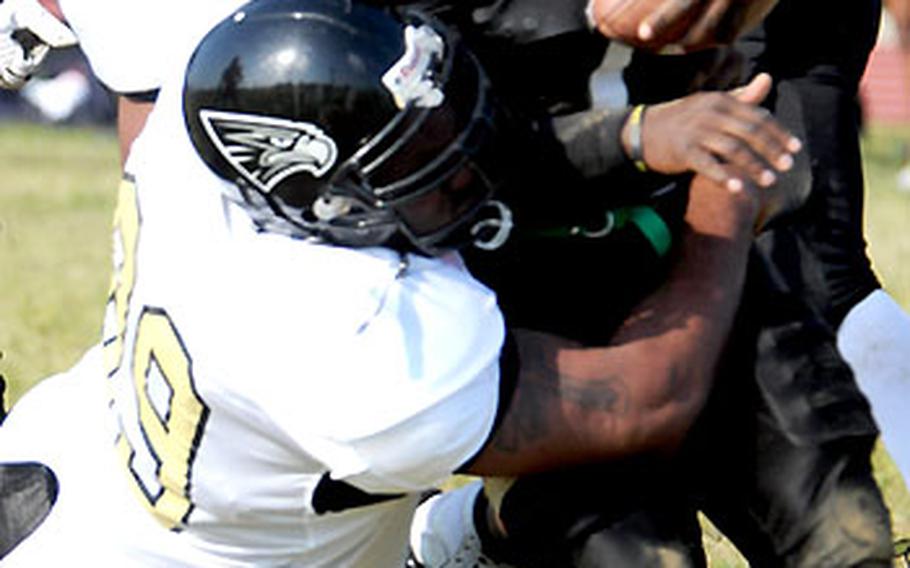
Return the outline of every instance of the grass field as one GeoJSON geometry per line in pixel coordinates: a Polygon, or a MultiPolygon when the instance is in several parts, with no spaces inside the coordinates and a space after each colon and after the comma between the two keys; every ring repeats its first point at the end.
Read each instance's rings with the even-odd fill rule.
{"type": "Polygon", "coordinates": [[[71,365],[85,349],[100,337],[101,317],[110,270],[110,232],[114,192],[119,178],[116,142],[112,132],[1,124],[0,129],[0,299],[0,372],[10,384],[10,399],[14,400],[35,381],[71,365]]]}
{"type": "MultiPolygon", "coordinates": [[[[109,228],[118,176],[117,146],[112,132],[81,129],[52,129],[48,127],[0,123],[0,373],[9,381],[11,402],[40,379],[70,366],[99,337],[109,269],[109,228]]],[[[910,130],[872,129],[865,142],[865,159],[869,189],[867,229],[876,268],[885,284],[902,305],[910,309],[910,193],[896,192],[894,180],[902,154],[898,140],[910,138],[910,130]]],[[[896,533],[910,537],[910,498],[884,451],[875,452],[877,475],[891,505],[896,533]]],[[[735,567],[744,565],[710,528],[707,535],[714,567],[735,567]]]]}

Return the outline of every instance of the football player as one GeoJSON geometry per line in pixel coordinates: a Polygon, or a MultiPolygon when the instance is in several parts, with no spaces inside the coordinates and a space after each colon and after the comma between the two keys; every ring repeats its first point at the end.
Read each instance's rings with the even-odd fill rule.
{"type": "MultiPolygon", "coordinates": [[[[207,0],[189,6],[177,6],[174,0],[152,3],[136,0],[93,2],[81,0],[46,0],[56,14],[62,13],[75,33],[99,80],[118,95],[118,128],[122,161],[126,158],[132,141],[138,133],[151,109],[161,78],[162,69],[170,58],[167,54],[175,39],[180,37],[180,24],[169,17],[173,10],[206,12],[217,11],[219,5],[229,5],[231,0],[207,0]],[[154,31],[166,27],[171,30],[169,43],[161,46],[154,31]]],[[[2,88],[18,88],[40,64],[48,48],[73,44],[76,40],[72,32],[58,21],[35,0],[11,0],[4,5],[7,25],[0,27],[0,33],[10,48],[0,53],[0,61],[11,80],[0,82],[2,88]],[[42,32],[48,39],[33,42],[33,55],[21,60],[26,46],[20,46],[23,37],[41,38],[42,32]]],[[[648,8],[645,14],[653,14],[660,20],[651,22],[656,39],[666,44],[670,37],[663,27],[678,28],[677,21],[697,16],[703,20],[718,9],[713,7],[689,8],[683,12],[671,2],[648,8]]],[[[717,154],[733,164],[750,158],[750,154],[721,149],[715,141],[711,152],[692,152],[684,156],[674,156],[698,171],[726,180],[731,175],[712,155],[717,154]]],[[[736,29],[733,22],[718,22],[712,25],[704,22],[702,34],[687,41],[708,42],[721,30],[736,29]]],[[[601,27],[605,30],[614,25],[621,28],[628,15],[599,15],[601,27]]],[[[759,162],[753,160],[745,170],[757,177],[770,175],[768,171],[755,172],[759,162]]],[[[445,6],[445,2],[416,2],[432,9],[445,6]]],[[[688,129],[682,131],[707,138],[707,132],[688,129]]],[[[401,0],[380,0],[378,4],[404,4],[401,0]]],[[[768,4],[768,0],[762,0],[754,5],[768,4]]],[[[591,4],[590,10],[602,3],[591,4]]],[[[702,123],[712,125],[712,119],[702,123]]]]}
{"type": "MultiPolygon", "coordinates": [[[[701,407],[737,306],[756,220],[765,216],[763,195],[750,184],[735,192],[702,177],[693,182],[686,229],[668,280],[641,308],[664,317],[629,322],[610,345],[591,348],[549,334],[515,331],[507,336],[493,293],[470,276],[453,249],[466,241],[493,248],[509,235],[508,208],[496,199],[512,133],[478,62],[445,27],[419,11],[390,12],[340,0],[261,0],[232,11],[180,58],[163,83],[155,108],[130,151],[116,215],[114,271],[102,343],[68,373],[42,382],[19,402],[0,431],[1,459],[47,463],[59,480],[59,498],[45,521],[7,556],[7,564],[400,566],[404,561],[409,520],[419,494],[456,470],[512,475],[676,445],[701,407]]],[[[200,36],[209,26],[209,15],[197,22],[200,36]]]]}
{"type": "MultiPolygon", "coordinates": [[[[692,108],[697,108],[700,106],[705,107],[704,102],[709,99],[702,98],[700,99],[692,99],[697,102],[690,105],[683,105],[684,108],[688,107],[691,111],[692,108]]],[[[140,92],[138,93],[145,92],[135,86],[128,86],[120,88],[129,90],[134,93],[140,92]]],[[[653,114],[651,121],[658,124],[660,123],[660,119],[656,118],[659,114],[656,110],[653,114]]],[[[779,150],[775,148],[773,151],[772,156],[778,156],[779,150]]],[[[762,170],[757,173],[756,177],[762,176],[765,172],[762,170]]],[[[757,117],[753,117],[753,122],[761,122],[755,119],[757,118],[762,118],[759,116],[757,117]]],[[[101,69],[106,68],[102,65],[95,65],[101,69]]],[[[649,155],[653,156],[656,154],[652,151],[649,155]]],[[[94,57],[93,60],[97,61],[99,57],[94,57]]],[[[723,172],[723,174],[728,174],[729,170],[723,172]]],[[[712,110],[709,104],[707,110],[712,110]]],[[[679,132],[686,132],[682,128],[679,132]]],[[[108,78],[107,82],[112,82],[108,78]]],[[[135,95],[131,98],[137,98],[135,95]]],[[[732,156],[734,159],[738,156],[732,156]]],[[[92,48],[89,48],[90,53],[92,48]]],[[[77,29],[80,28],[76,25],[77,29]]],[[[102,76],[104,73],[102,70],[102,76]]],[[[140,41],[136,43],[141,43],[140,41]]],[[[127,85],[129,84],[127,81],[127,85]]],[[[692,132],[695,133],[695,131],[692,132]]],[[[622,159],[625,160],[625,158],[622,159]]]]}
{"type": "MultiPolygon", "coordinates": [[[[790,223],[780,225],[757,241],[757,251],[774,278],[763,301],[765,326],[757,371],[765,407],[759,415],[779,416],[777,436],[767,438],[764,455],[747,474],[765,479],[755,490],[747,491],[735,483],[719,498],[727,504],[738,500],[750,502],[744,510],[763,510],[778,521],[771,540],[755,539],[753,562],[765,563],[782,549],[803,563],[814,564],[811,549],[823,537],[803,522],[813,501],[843,508],[851,499],[829,488],[840,486],[872,503],[878,494],[865,463],[880,426],[883,441],[906,479],[910,479],[910,446],[906,434],[909,424],[899,404],[909,396],[910,369],[905,353],[910,343],[910,319],[885,291],[872,269],[863,233],[864,185],[859,140],[858,86],[876,38],[881,15],[881,2],[837,5],[784,0],[761,26],[735,45],[735,54],[744,63],[741,78],[760,70],[781,78],[771,98],[775,115],[806,142],[807,167],[799,165],[802,181],[810,190],[810,199],[790,223]],[[796,309],[812,312],[813,325],[794,326],[796,309]],[[813,469],[845,472],[813,481],[805,476],[813,469]],[[831,341],[853,372],[852,376],[832,353],[831,341]],[[816,490],[786,491],[779,480],[792,487],[820,487],[816,490]],[[768,492],[788,496],[776,504],[768,492]],[[805,466],[808,461],[832,465],[805,466]]],[[[686,58],[646,58],[627,72],[633,93],[640,101],[659,100],[666,91],[649,88],[648,77],[666,68],[685,68],[686,58]]],[[[872,513],[864,524],[884,535],[887,525],[872,513]]],[[[737,477],[729,471],[714,484],[717,489],[737,477]]],[[[854,540],[865,545],[880,539],[869,533],[854,540]]],[[[736,531],[745,532],[750,523],[738,518],[736,531]]]]}
{"type": "MultiPolygon", "coordinates": [[[[860,560],[888,563],[888,516],[869,470],[868,457],[876,430],[847,369],[834,350],[833,326],[856,301],[878,288],[863,250],[861,227],[861,192],[855,124],[848,110],[875,31],[876,5],[851,6],[851,16],[834,18],[841,24],[818,27],[816,42],[810,46],[794,45],[801,36],[792,31],[822,7],[797,9],[789,2],[769,22],[769,39],[749,37],[741,45],[753,59],[748,71],[767,70],[786,79],[775,91],[769,103],[789,128],[806,134],[816,147],[783,182],[804,188],[798,194],[813,193],[806,210],[763,236],[754,277],[752,322],[765,322],[757,369],[739,369],[735,375],[759,375],[758,392],[734,384],[719,391],[714,409],[727,407],[722,419],[705,419],[707,433],[692,443],[707,446],[694,463],[711,463],[718,446],[737,448],[736,469],[722,468],[705,478],[715,481],[713,513],[752,561],[760,564],[849,565],[860,560]],[[780,264],[793,258],[807,258],[802,268],[780,264]],[[834,507],[854,511],[841,517],[824,513],[834,507]],[[818,262],[811,262],[813,242],[820,244],[818,262]],[[843,145],[833,153],[825,138],[843,145]],[[832,72],[843,78],[829,85],[832,72]],[[840,534],[852,534],[856,538],[838,539],[840,534]],[[835,126],[840,134],[826,134],[835,126]]],[[[419,560],[433,567],[457,555],[464,558],[476,552],[478,540],[471,527],[476,522],[490,554],[524,565],[659,565],[663,562],[701,563],[696,524],[686,535],[687,506],[678,496],[692,489],[679,481],[684,475],[653,474],[656,462],[579,473],[518,481],[497,505],[512,543],[492,542],[486,521],[476,485],[428,503],[415,526],[414,541],[419,560]],[[652,487],[651,517],[634,511],[643,501],[633,501],[629,517],[629,487],[652,487]],[[638,549],[633,544],[656,536],[657,547],[638,549]],[[683,542],[670,557],[667,543],[681,535],[683,542]],[[465,526],[469,529],[448,534],[445,526],[465,526]],[[609,487],[624,487],[620,496],[609,487]]],[[[678,57],[661,66],[636,65],[626,73],[642,72],[629,82],[647,95],[636,92],[637,102],[652,103],[686,92],[689,83],[674,87],[673,76],[691,77],[678,57]]],[[[584,313],[585,282],[572,281],[568,291],[548,298],[575,297],[576,310],[553,306],[550,324],[580,329],[578,321],[566,323],[565,313],[584,313]]],[[[907,375],[894,338],[887,340],[898,360],[874,372],[873,382],[907,375]]],[[[505,306],[509,306],[509,288],[494,284],[505,306]]],[[[886,425],[899,433],[904,426],[894,416],[886,425]]],[[[737,352],[742,361],[755,360],[747,347],[737,352]]],[[[592,256],[582,249],[575,261],[587,263],[592,256]]],[[[524,306],[524,318],[534,315],[530,300],[524,306]]],[[[893,399],[874,403],[885,409],[895,405],[893,399]]],[[[511,292],[521,298],[521,285],[516,283],[511,292]]]]}
{"type": "MultiPolygon", "coordinates": [[[[649,121],[652,123],[650,124],[660,123],[653,117],[655,117],[657,113],[654,113],[652,110],[651,114],[651,118],[649,121]]],[[[761,175],[765,174],[763,173],[765,172],[761,172],[761,175]]]]}
{"type": "MultiPolygon", "coordinates": [[[[751,511],[762,510],[780,523],[768,542],[756,538],[755,563],[764,563],[786,551],[792,562],[802,565],[859,563],[860,557],[872,564],[876,549],[883,565],[888,535],[887,515],[875,505],[879,493],[869,472],[868,458],[879,431],[905,480],[910,480],[910,423],[899,402],[910,397],[910,319],[883,288],[871,265],[863,232],[864,180],[859,142],[860,112],[857,103],[859,84],[878,34],[882,3],[878,1],[832,5],[819,1],[783,0],[763,26],[735,46],[747,61],[743,72],[766,71],[780,77],[773,108],[776,116],[791,129],[801,128],[809,168],[804,174],[811,196],[792,222],[778,227],[757,241],[757,251],[775,278],[766,302],[770,309],[765,312],[757,370],[758,383],[768,404],[762,415],[780,416],[778,435],[761,451],[772,457],[750,474],[765,480],[743,500],[751,511]],[[843,527],[833,529],[827,520],[807,522],[812,508],[845,510],[843,527]],[[852,534],[858,547],[831,547],[839,553],[820,560],[817,551],[843,539],[833,534],[852,534]],[[813,324],[795,328],[793,304],[814,313],[813,324]],[[804,474],[812,469],[839,471],[812,481],[804,474]],[[790,499],[769,506],[768,492],[776,492],[790,499]],[[788,478],[787,487],[814,488],[787,492],[779,485],[788,478]]],[[[744,495],[735,483],[726,494],[744,495]]]]}

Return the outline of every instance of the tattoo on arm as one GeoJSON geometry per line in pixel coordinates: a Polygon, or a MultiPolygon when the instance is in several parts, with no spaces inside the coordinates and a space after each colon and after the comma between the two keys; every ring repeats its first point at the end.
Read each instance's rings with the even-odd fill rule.
{"type": "Polygon", "coordinates": [[[521,385],[508,412],[514,419],[505,421],[493,439],[493,445],[499,452],[516,453],[566,429],[567,414],[553,409],[570,409],[575,416],[598,414],[611,415],[618,418],[628,411],[627,386],[622,378],[616,376],[588,377],[575,376],[559,369],[556,360],[559,351],[543,337],[532,334],[524,335],[520,350],[521,372],[521,385]]]}

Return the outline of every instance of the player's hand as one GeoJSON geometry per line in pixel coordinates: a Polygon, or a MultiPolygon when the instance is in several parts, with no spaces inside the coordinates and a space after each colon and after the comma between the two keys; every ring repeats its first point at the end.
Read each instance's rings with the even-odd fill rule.
{"type": "Polygon", "coordinates": [[[675,51],[691,51],[730,42],[741,34],[760,22],[778,1],[775,0],[592,0],[591,16],[598,30],[606,36],[637,47],[657,50],[671,48],[675,51]]]}
{"type": "Polygon", "coordinates": [[[72,31],[35,0],[5,0],[0,3],[0,88],[11,89],[21,88],[41,65],[50,48],[63,47],[77,43],[72,31]]]}
{"type": "MultiPolygon", "coordinates": [[[[779,0],[712,0],[704,4],[704,9],[695,19],[684,35],[676,44],[684,51],[692,51],[731,43],[742,34],[757,26],[774,7],[779,0]]],[[[639,29],[639,34],[650,34],[659,38],[659,31],[664,24],[657,17],[652,15],[643,22],[639,29]]]]}
{"type": "MultiPolygon", "coordinates": [[[[702,92],[672,101],[647,107],[642,124],[641,141],[643,161],[650,170],[666,174],[676,174],[691,172],[702,175],[734,191],[742,189],[747,181],[763,188],[773,185],[777,178],[776,172],[786,171],[794,165],[793,155],[801,149],[801,142],[785,130],[768,111],[758,106],[771,90],[771,77],[766,74],[760,74],[744,87],[725,92],[702,92]]],[[[623,130],[623,143],[627,150],[631,148],[629,124],[623,130]]]]}

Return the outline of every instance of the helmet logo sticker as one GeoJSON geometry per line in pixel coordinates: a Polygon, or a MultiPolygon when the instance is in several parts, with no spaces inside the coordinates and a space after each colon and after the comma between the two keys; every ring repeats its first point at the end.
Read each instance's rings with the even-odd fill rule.
{"type": "Polygon", "coordinates": [[[382,76],[382,82],[392,95],[398,108],[403,109],[412,102],[419,107],[435,108],[442,104],[445,95],[432,76],[432,65],[442,59],[445,47],[443,39],[437,32],[427,25],[417,27],[408,25],[404,31],[405,54],[382,76]]]}
{"type": "Polygon", "coordinates": [[[246,180],[265,193],[269,193],[284,179],[299,172],[307,172],[318,178],[325,174],[336,162],[338,156],[337,145],[323,130],[314,124],[251,114],[201,109],[198,114],[206,132],[220,153],[246,180]]]}

